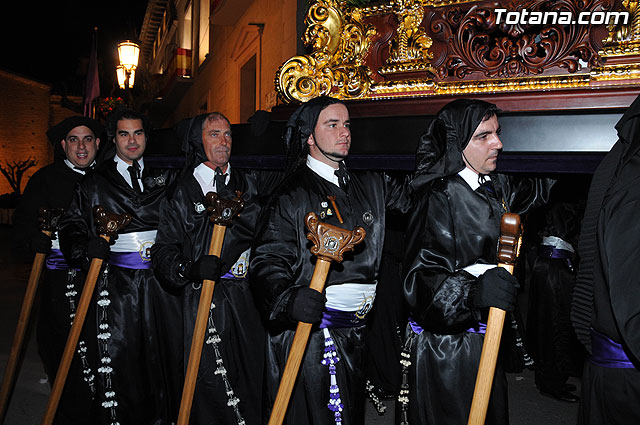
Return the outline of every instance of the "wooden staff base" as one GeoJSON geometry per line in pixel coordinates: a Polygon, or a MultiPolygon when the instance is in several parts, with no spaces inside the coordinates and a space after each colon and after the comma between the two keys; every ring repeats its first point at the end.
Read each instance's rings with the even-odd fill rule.
{"type": "MultiPolygon", "coordinates": [[[[16,329],[0,391],[0,423],[4,423],[7,408],[10,396],[13,390],[17,368],[19,358],[23,348],[24,338],[29,321],[33,304],[45,259],[46,253],[36,253],[34,258],[23,301],[16,329]]],[[[52,231],[43,231],[47,236],[51,237],[52,231]]]]}
{"type": "MultiPolygon", "coordinates": [[[[281,425],[285,416],[290,398],[304,354],[312,326],[312,323],[298,322],[283,374],[280,383],[268,425],[281,425]]],[[[325,283],[331,263],[331,261],[318,257],[310,285],[310,288],[319,292],[323,291],[325,283]]]]}
{"type": "MultiPolygon", "coordinates": [[[[203,280],[194,330],[190,351],[189,359],[186,372],[177,425],[188,425],[190,414],[201,357],[205,333],[215,286],[215,282],[210,280],[203,280]]],[[[209,249],[209,255],[215,255],[219,257],[221,253],[226,229],[226,226],[215,224],[212,232],[212,236],[209,249]]]]}
{"type": "MultiPolygon", "coordinates": [[[[46,407],[44,416],[41,423],[43,425],[52,425],[61,395],[79,338],[93,294],[94,289],[104,260],[97,258],[93,258],[90,265],[82,292],[71,328],[51,392],[46,407]]],[[[99,235],[109,243],[110,237],[106,235],[99,235]]]]}

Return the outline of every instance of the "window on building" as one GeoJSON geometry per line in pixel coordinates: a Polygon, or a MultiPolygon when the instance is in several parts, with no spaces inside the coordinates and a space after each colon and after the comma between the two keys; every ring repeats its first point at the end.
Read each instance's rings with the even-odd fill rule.
{"type": "Polygon", "coordinates": [[[182,26],[182,33],[180,39],[180,46],[185,49],[192,49],[192,6],[190,1],[185,10],[184,19],[182,26]]]}
{"type": "Polygon", "coordinates": [[[199,42],[198,46],[199,58],[199,64],[203,63],[209,53],[209,38],[210,24],[209,26],[210,18],[210,0],[201,0],[200,3],[199,26],[199,42]]]}
{"type": "Polygon", "coordinates": [[[247,122],[249,117],[253,115],[256,110],[256,55],[253,55],[248,61],[244,63],[240,70],[240,116],[241,122],[247,122]]]}

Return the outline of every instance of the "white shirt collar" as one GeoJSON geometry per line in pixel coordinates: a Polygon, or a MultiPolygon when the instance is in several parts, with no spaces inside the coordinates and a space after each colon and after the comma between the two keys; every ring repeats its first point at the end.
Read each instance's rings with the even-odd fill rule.
{"type": "MultiPolygon", "coordinates": [[[[212,191],[217,192],[217,189],[215,183],[215,169],[213,169],[208,166],[203,162],[194,168],[193,174],[195,178],[199,184],[202,190],[203,194],[205,194],[212,191]]],[[[231,166],[228,162],[227,166],[225,183],[228,184],[230,179],[231,166]]]]}
{"type": "MultiPolygon", "coordinates": [[[[466,167],[457,174],[471,187],[471,189],[475,191],[480,185],[478,179],[479,175],[471,169],[467,167],[466,167]]],[[[487,174],[486,176],[486,180],[491,180],[487,174]]]]}
{"type": "Polygon", "coordinates": [[[313,171],[321,177],[329,182],[339,186],[339,182],[338,178],[335,174],[336,169],[314,158],[310,155],[307,155],[307,160],[306,165],[313,171]]]}
{"type": "MultiPolygon", "coordinates": [[[[128,184],[133,187],[132,184],[130,175],[128,171],[129,164],[127,163],[116,154],[114,157],[114,162],[116,162],[117,170],[123,177],[128,184]]],[[[137,160],[140,167],[140,177],[144,169],[144,163],[143,156],[137,160]]],[[[142,179],[137,179],[140,180],[142,179]]]]}
{"type": "MultiPolygon", "coordinates": [[[[86,174],[86,170],[85,169],[77,168],[72,162],[67,159],[64,160],[64,161],[67,166],[72,170],[80,174],[84,175],[86,174]]],[[[95,163],[95,161],[93,161],[91,165],[88,168],[93,166],[95,163]]]]}

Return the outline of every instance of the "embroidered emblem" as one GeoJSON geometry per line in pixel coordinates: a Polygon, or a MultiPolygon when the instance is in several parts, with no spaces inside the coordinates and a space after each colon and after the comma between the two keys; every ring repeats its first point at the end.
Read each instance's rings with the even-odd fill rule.
{"type": "Polygon", "coordinates": [[[154,178],[156,184],[160,186],[164,186],[166,182],[165,177],[161,175],[154,178]]]}
{"type": "Polygon", "coordinates": [[[206,210],[205,206],[201,203],[197,202],[199,203],[194,203],[195,210],[197,213],[201,213],[205,211],[206,210]]]}
{"type": "Polygon", "coordinates": [[[364,223],[368,225],[370,225],[373,223],[374,219],[374,217],[371,211],[368,211],[364,213],[362,217],[364,223]]]}
{"type": "Polygon", "coordinates": [[[375,298],[375,294],[374,294],[364,298],[361,304],[355,313],[355,316],[359,319],[364,319],[371,309],[372,309],[375,298]]]}
{"type": "Polygon", "coordinates": [[[144,262],[148,261],[152,261],[151,260],[150,250],[154,243],[153,241],[145,241],[140,244],[140,246],[139,253],[141,257],[141,258],[144,262]]]}
{"type": "Polygon", "coordinates": [[[235,264],[231,267],[231,272],[234,276],[238,278],[243,278],[247,276],[248,270],[250,254],[250,249],[245,250],[239,257],[235,264]]]}
{"type": "Polygon", "coordinates": [[[328,203],[326,201],[322,201],[324,202],[321,202],[321,206],[322,208],[326,208],[328,207],[328,203]]]}
{"type": "Polygon", "coordinates": [[[326,211],[326,215],[328,216],[333,215],[333,211],[329,208],[326,211]]]}
{"type": "Polygon", "coordinates": [[[320,214],[320,218],[324,219],[326,216],[325,210],[324,212],[323,210],[320,214]]]}

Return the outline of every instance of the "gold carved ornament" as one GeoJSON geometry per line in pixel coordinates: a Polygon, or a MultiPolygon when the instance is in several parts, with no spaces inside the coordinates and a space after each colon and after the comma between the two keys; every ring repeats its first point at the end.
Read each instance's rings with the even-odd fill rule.
{"type": "Polygon", "coordinates": [[[303,102],[321,95],[331,95],[340,98],[357,98],[368,92],[371,82],[370,71],[363,63],[371,43],[371,39],[375,33],[372,25],[363,25],[362,14],[358,8],[342,8],[336,0],[318,0],[311,6],[305,19],[307,26],[303,39],[305,45],[313,48],[309,55],[296,56],[285,62],[276,73],[275,83],[279,94],[287,102],[303,102]]]}
{"type": "MultiPolygon", "coordinates": [[[[281,98],[287,102],[302,102],[320,95],[330,95],[344,99],[384,99],[438,95],[462,95],[482,93],[513,92],[574,88],[587,88],[598,82],[615,80],[612,84],[633,84],[640,76],[640,59],[632,58],[623,63],[601,65],[599,59],[614,55],[623,56],[640,55],[640,7],[638,1],[623,0],[620,7],[631,14],[629,23],[608,26],[609,35],[600,51],[590,42],[588,28],[579,26],[549,26],[527,33],[518,25],[494,25],[495,16],[485,2],[466,0],[395,0],[385,4],[366,7],[348,7],[336,0],[318,0],[311,6],[305,21],[308,25],[304,37],[305,45],[313,47],[310,54],[291,58],[280,67],[276,76],[276,86],[281,98]],[[393,38],[388,42],[389,56],[377,73],[386,78],[380,82],[372,80],[372,72],[364,63],[376,31],[373,25],[362,23],[367,17],[395,14],[397,24],[393,38]],[[447,45],[446,62],[436,63],[430,50],[443,27],[450,38],[437,41],[447,45]],[[579,73],[580,61],[591,66],[591,72],[579,73]],[[565,73],[542,73],[550,67],[563,68],[565,73]],[[424,22],[427,10],[431,15],[430,21],[424,22]],[[469,10],[460,6],[475,3],[469,10]],[[436,10],[445,10],[442,14],[433,15],[436,10]]],[[[572,0],[547,1],[530,0],[523,3],[513,0],[494,3],[508,10],[570,10],[575,13],[581,10],[572,0]]],[[[588,0],[582,4],[585,10],[612,10],[612,0],[588,0]]]]}

